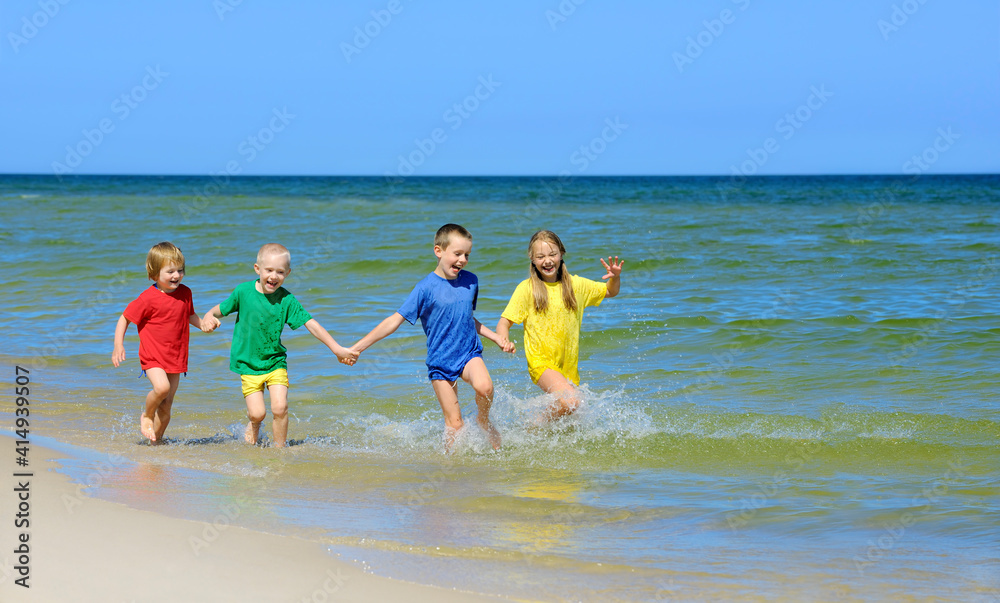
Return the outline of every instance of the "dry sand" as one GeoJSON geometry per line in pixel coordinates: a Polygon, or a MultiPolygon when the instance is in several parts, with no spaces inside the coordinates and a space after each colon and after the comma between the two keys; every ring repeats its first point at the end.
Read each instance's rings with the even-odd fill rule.
{"type": "MultiPolygon", "coordinates": [[[[19,469],[5,469],[0,504],[0,602],[38,601],[51,602],[75,601],[216,601],[405,601],[409,602],[498,601],[502,599],[377,577],[332,557],[321,543],[252,531],[237,527],[225,527],[212,542],[198,541],[210,523],[171,518],[84,496],[69,478],[52,470],[59,453],[32,444],[30,451],[30,478],[12,477],[19,469]],[[23,479],[31,480],[28,489],[29,517],[17,518],[23,479]],[[17,584],[19,560],[27,560],[29,589],[17,584]],[[23,534],[28,534],[27,558],[16,552],[23,534]],[[14,524],[25,519],[31,523],[26,529],[14,524]]],[[[9,454],[13,456],[13,440],[0,437],[0,442],[10,442],[9,454]]]]}

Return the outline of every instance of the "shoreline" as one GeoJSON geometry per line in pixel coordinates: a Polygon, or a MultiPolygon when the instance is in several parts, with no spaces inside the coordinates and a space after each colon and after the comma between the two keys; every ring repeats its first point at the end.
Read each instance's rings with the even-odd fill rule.
{"type": "MultiPolygon", "coordinates": [[[[145,601],[209,600],[368,601],[407,600],[419,602],[504,601],[511,599],[418,584],[368,574],[355,565],[336,559],[322,543],[294,537],[258,532],[241,527],[174,518],[87,496],[83,486],[56,471],[59,459],[70,455],[31,443],[29,477],[10,477],[15,483],[0,495],[0,508],[5,510],[0,527],[0,601],[97,601],[141,599],[145,601]],[[29,506],[19,528],[15,526],[20,485],[29,506]],[[18,585],[26,566],[30,588],[18,585]],[[25,538],[28,552],[16,553],[25,538]]],[[[4,432],[0,441],[15,441],[4,432]]]]}

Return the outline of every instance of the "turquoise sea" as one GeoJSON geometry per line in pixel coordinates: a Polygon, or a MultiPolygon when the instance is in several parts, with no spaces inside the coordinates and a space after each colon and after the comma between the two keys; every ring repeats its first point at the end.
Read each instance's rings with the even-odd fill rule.
{"type": "MultiPolygon", "coordinates": [[[[1000,176],[985,176],[694,178],[261,178],[0,176],[0,235],[7,299],[0,313],[9,381],[17,364],[32,370],[32,437],[71,454],[61,468],[94,496],[215,525],[191,537],[193,555],[237,525],[316,540],[376,574],[533,601],[836,600],[1000,601],[1000,302],[1000,176]],[[137,416],[149,382],[139,374],[135,327],[128,332],[126,364],[115,370],[110,361],[115,320],[148,283],[143,266],[149,246],[166,239],[183,248],[197,312],[203,313],[248,279],[260,244],[279,241],[291,249],[293,270],[285,285],[340,343],[350,345],[397,308],[415,283],[433,268],[432,235],[446,221],[464,224],[475,237],[470,265],[482,285],[476,317],[491,328],[527,269],[526,244],[533,231],[547,227],[563,237],[570,271],[597,280],[604,274],[598,257],[624,257],[622,294],[585,314],[579,362],[586,403],[578,414],[548,426],[535,424],[546,401],[528,377],[524,359],[488,346],[484,355],[497,389],[493,413],[505,445],[494,454],[471,419],[452,456],[442,453],[442,416],[425,375],[423,332],[408,324],[346,368],[303,329],[285,332],[291,380],[289,449],[245,446],[238,438],[246,417],[237,377],[227,370],[232,317],[214,334],[191,333],[190,371],[181,381],[165,446],[142,446],[137,416]]],[[[13,398],[0,400],[0,425],[13,428],[13,398]]],[[[459,387],[467,419],[476,411],[470,388],[459,387]]]]}

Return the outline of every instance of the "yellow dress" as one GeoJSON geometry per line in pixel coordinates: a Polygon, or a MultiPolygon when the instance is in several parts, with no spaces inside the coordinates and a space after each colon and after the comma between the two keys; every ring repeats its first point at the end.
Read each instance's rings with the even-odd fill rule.
{"type": "Polygon", "coordinates": [[[607,292],[606,284],[574,275],[571,276],[578,309],[574,313],[565,306],[562,295],[561,283],[545,283],[548,294],[548,309],[542,314],[535,309],[530,280],[524,280],[516,288],[502,316],[517,324],[524,324],[524,349],[531,378],[536,383],[546,369],[556,370],[575,384],[579,384],[578,364],[580,327],[585,306],[599,306],[607,292]]]}

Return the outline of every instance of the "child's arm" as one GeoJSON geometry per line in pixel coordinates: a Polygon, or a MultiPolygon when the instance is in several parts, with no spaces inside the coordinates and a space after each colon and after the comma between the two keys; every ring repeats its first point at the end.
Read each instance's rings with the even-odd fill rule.
{"type": "Polygon", "coordinates": [[[119,319],[116,328],[114,338],[114,344],[112,356],[113,365],[117,367],[125,360],[126,356],[124,345],[124,338],[127,328],[130,323],[123,314],[119,319]]]}
{"type": "Polygon", "coordinates": [[[205,332],[209,332],[213,329],[206,328],[205,322],[199,317],[197,313],[192,313],[189,317],[189,324],[205,332]]]}
{"type": "Polygon", "coordinates": [[[350,366],[356,362],[358,354],[354,351],[339,345],[336,341],[320,323],[314,319],[311,319],[305,323],[305,326],[310,333],[329,348],[337,357],[340,362],[350,366]]]}
{"type": "Polygon", "coordinates": [[[510,353],[515,353],[515,345],[505,336],[502,337],[497,333],[491,330],[474,318],[477,332],[480,336],[485,337],[496,344],[504,351],[510,353]]]}
{"type": "Polygon", "coordinates": [[[385,319],[368,334],[349,348],[358,355],[375,343],[395,332],[398,328],[405,320],[401,314],[396,312],[385,319]]]}
{"type": "Polygon", "coordinates": [[[195,326],[199,326],[204,332],[212,332],[222,324],[219,319],[221,316],[220,304],[218,304],[208,311],[201,320],[201,324],[195,326]]]}
{"type": "Polygon", "coordinates": [[[511,327],[514,323],[507,318],[501,317],[498,322],[495,331],[498,336],[505,339],[509,339],[509,331],[511,327]]]}
{"type": "Polygon", "coordinates": [[[621,278],[620,277],[624,260],[620,260],[616,255],[613,260],[610,255],[607,262],[602,258],[599,259],[607,272],[602,278],[602,280],[607,280],[607,292],[606,297],[609,298],[615,297],[620,291],[621,278]]]}
{"type": "MultiPolygon", "coordinates": [[[[509,341],[509,330],[514,323],[507,318],[501,317],[499,320],[495,331],[497,336],[503,340],[508,341],[511,347],[510,352],[513,353],[516,351],[515,343],[509,341]]],[[[505,347],[505,351],[507,351],[505,347]]]]}

